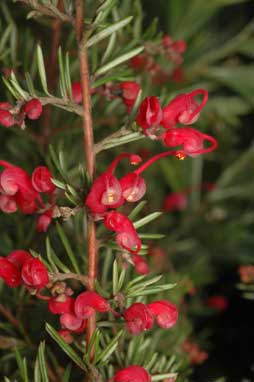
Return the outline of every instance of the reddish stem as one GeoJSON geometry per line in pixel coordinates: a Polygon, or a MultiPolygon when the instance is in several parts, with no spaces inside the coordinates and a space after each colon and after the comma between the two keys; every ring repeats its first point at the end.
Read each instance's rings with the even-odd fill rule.
{"type": "MultiPolygon", "coordinates": [[[[84,42],[84,9],[83,0],[76,0],[76,33],[79,50],[79,56],[80,70],[82,94],[82,105],[84,110],[83,117],[83,130],[84,136],[85,158],[87,172],[91,180],[93,180],[95,167],[94,149],[93,128],[91,110],[89,74],[87,51],[84,42]]],[[[88,286],[89,290],[95,290],[95,283],[97,272],[97,254],[96,231],[95,222],[90,218],[88,218],[87,231],[88,268],[88,275],[89,279],[88,286]]],[[[87,334],[87,346],[89,346],[91,338],[96,328],[96,319],[95,314],[88,319],[87,334]]],[[[94,349],[90,354],[93,358],[94,349]]]]}

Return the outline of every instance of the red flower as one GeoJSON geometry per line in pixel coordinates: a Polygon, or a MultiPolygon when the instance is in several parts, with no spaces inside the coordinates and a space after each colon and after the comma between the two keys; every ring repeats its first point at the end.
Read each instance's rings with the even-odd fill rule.
{"type": "Polygon", "coordinates": [[[40,166],[35,168],[32,174],[32,184],[35,190],[41,193],[53,193],[56,187],[55,186],[52,182],[51,180],[53,176],[52,175],[49,169],[45,166],[40,166]]]}
{"type": "Polygon", "coordinates": [[[129,307],[124,313],[124,318],[126,322],[126,326],[129,333],[136,335],[137,335],[146,330],[151,329],[151,328],[153,324],[153,318],[151,313],[149,309],[145,304],[141,303],[135,303],[129,307]]]}
{"type": "Polygon", "coordinates": [[[186,193],[182,192],[173,192],[166,196],[166,197],[164,200],[163,206],[163,210],[168,212],[173,211],[182,211],[186,209],[188,200],[187,199],[186,193]]]}
{"type": "Polygon", "coordinates": [[[130,66],[135,70],[140,70],[144,69],[147,63],[147,57],[144,55],[138,55],[134,57],[130,60],[130,66]]]}
{"type": "Polygon", "coordinates": [[[13,288],[20,285],[21,283],[21,279],[19,270],[15,266],[12,262],[11,263],[8,259],[0,257],[0,278],[3,278],[5,282],[9,287],[13,288]]]}
{"type": "Polygon", "coordinates": [[[178,317],[178,311],[176,306],[170,302],[166,300],[159,300],[161,301],[156,301],[151,303],[147,305],[151,312],[152,316],[154,316],[158,325],[159,326],[166,329],[170,328],[176,324],[178,317]]]}
{"type": "Polygon", "coordinates": [[[49,210],[45,212],[39,216],[37,221],[36,228],[37,232],[46,232],[52,220],[52,217],[53,211],[54,210],[50,209],[49,210]]]}
{"type": "Polygon", "coordinates": [[[29,252],[22,250],[16,249],[18,250],[13,250],[12,253],[11,251],[7,257],[8,261],[10,261],[17,269],[21,270],[22,266],[26,263],[25,262],[33,258],[29,252]]]}
{"type": "Polygon", "coordinates": [[[222,311],[227,309],[228,307],[228,301],[226,297],[225,296],[217,295],[215,296],[211,296],[213,297],[208,298],[207,302],[207,306],[217,309],[222,311]]]}
{"type": "Polygon", "coordinates": [[[1,124],[6,127],[10,127],[14,125],[15,124],[15,120],[13,116],[10,112],[10,111],[4,109],[0,109],[0,124],[1,124]]]}
{"type": "Polygon", "coordinates": [[[28,118],[32,120],[35,120],[39,118],[43,111],[41,102],[37,99],[32,99],[26,103],[23,108],[24,111],[28,118]]]}
{"type": "Polygon", "coordinates": [[[118,212],[114,211],[110,211],[110,212],[106,214],[105,218],[104,223],[107,229],[111,230],[117,233],[116,240],[120,247],[121,247],[134,254],[138,254],[141,248],[141,242],[134,227],[132,223],[127,216],[118,212]]]}
{"type": "Polygon", "coordinates": [[[82,102],[82,92],[81,83],[79,82],[75,82],[73,83],[72,84],[72,92],[73,98],[75,102],[76,103],[78,104],[82,102]]]}
{"type": "Polygon", "coordinates": [[[1,210],[6,213],[13,213],[17,211],[18,207],[17,205],[14,197],[6,195],[0,195],[0,210],[1,210]]]}
{"type": "Polygon", "coordinates": [[[84,330],[86,326],[86,321],[85,321],[80,318],[79,318],[74,314],[69,313],[65,313],[60,316],[60,320],[61,326],[65,329],[67,329],[73,332],[79,333],[83,331],[85,331],[84,330]]]}
{"type": "Polygon", "coordinates": [[[116,373],[113,378],[113,382],[149,382],[151,381],[151,377],[149,373],[145,369],[141,367],[136,365],[132,365],[121,370],[116,373]]]}
{"type": "Polygon", "coordinates": [[[153,97],[148,97],[144,99],[139,108],[139,112],[137,116],[136,121],[138,125],[142,127],[144,131],[144,134],[148,135],[148,136],[155,132],[158,128],[162,119],[162,112],[161,108],[160,103],[157,97],[151,96],[153,97]]]}
{"type": "Polygon", "coordinates": [[[76,298],[74,306],[74,310],[77,317],[82,319],[86,319],[90,317],[95,311],[102,313],[103,313],[107,312],[111,310],[109,303],[101,296],[95,292],[91,291],[87,291],[82,293],[76,298]]]}
{"type": "Polygon", "coordinates": [[[72,313],[74,312],[74,299],[68,296],[63,296],[61,295],[57,297],[52,297],[48,302],[48,307],[49,311],[53,314],[57,314],[72,313]]]}
{"type": "Polygon", "coordinates": [[[169,147],[182,146],[181,150],[183,150],[178,154],[182,153],[183,157],[187,155],[192,157],[210,152],[216,149],[218,145],[216,139],[211,136],[202,133],[195,129],[189,127],[187,128],[179,128],[169,129],[164,135],[164,143],[169,147]],[[211,143],[211,146],[207,148],[204,148],[204,141],[207,141],[211,143]]]}
{"type": "Polygon", "coordinates": [[[137,255],[133,255],[132,258],[132,260],[133,262],[137,273],[143,275],[150,273],[150,269],[145,259],[141,256],[137,255]]]}
{"type": "Polygon", "coordinates": [[[202,89],[197,89],[189,93],[185,94],[181,94],[174,98],[163,110],[163,117],[161,123],[162,126],[167,129],[169,128],[173,128],[177,123],[181,123],[185,125],[188,125],[196,122],[199,117],[200,112],[205,105],[208,99],[208,94],[206,90],[202,89]],[[201,103],[198,105],[194,98],[195,96],[200,94],[204,95],[201,103]]]}
{"type": "Polygon", "coordinates": [[[122,178],[120,179],[120,183],[122,190],[122,195],[125,200],[129,202],[135,202],[141,199],[144,195],[146,191],[146,184],[144,179],[134,171],[134,172],[128,174],[122,178]]]}
{"type": "Polygon", "coordinates": [[[102,214],[106,212],[108,208],[116,208],[124,203],[124,199],[122,195],[122,189],[120,183],[113,173],[119,161],[123,158],[129,158],[130,163],[134,164],[138,164],[141,160],[140,156],[124,153],[116,157],[109,167],[107,171],[99,176],[94,182],[87,197],[85,202],[86,206],[90,208],[94,214],[102,214]]]}
{"type": "Polygon", "coordinates": [[[128,108],[129,113],[135,103],[135,102],[140,90],[140,86],[137,82],[133,81],[126,81],[124,82],[123,82],[119,85],[121,90],[122,90],[122,96],[123,102],[128,108]]]}
{"type": "Polygon", "coordinates": [[[26,261],[22,268],[21,276],[24,283],[27,287],[29,287],[37,289],[41,289],[47,285],[49,281],[49,278],[47,269],[43,263],[37,258],[33,258],[27,261],[26,261]]]}
{"type": "Polygon", "coordinates": [[[39,195],[33,187],[31,180],[28,174],[20,167],[14,166],[7,162],[0,160],[0,165],[6,168],[0,175],[0,191],[5,195],[9,196],[13,196],[15,201],[17,205],[21,210],[25,214],[30,214],[34,213],[37,209],[36,201],[39,200],[39,195]]]}

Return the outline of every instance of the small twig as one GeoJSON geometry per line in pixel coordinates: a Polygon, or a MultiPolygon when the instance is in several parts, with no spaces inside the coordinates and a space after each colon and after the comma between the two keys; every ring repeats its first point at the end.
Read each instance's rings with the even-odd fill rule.
{"type": "Polygon", "coordinates": [[[101,151],[102,151],[105,145],[111,142],[112,139],[114,139],[122,137],[127,135],[130,134],[130,130],[127,129],[126,126],[124,126],[116,132],[115,132],[103,139],[99,142],[94,145],[94,153],[97,154],[101,151]]]}
{"type": "Polygon", "coordinates": [[[67,109],[71,112],[73,112],[80,116],[84,115],[83,114],[83,108],[80,106],[67,99],[62,99],[57,97],[51,96],[47,97],[39,97],[40,101],[41,101],[42,105],[48,105],[48,104],[57,106],[61,108],[67,109]]]}
{"type": "Polygon", "coordinates": [[[10,311],[1,304],[0,305],[0,313],[14,326],[18,329],[20,330],[20,324],[18,320],[14,317],[10,311]]]}
{"type": "Polygon", "coordinates": [[[86,287],[89,285],[89,279],[87,276],[83,275],[81,275],[73,273],[52,273],[51,275],[51,279],[53,282],[58,281],[63,281],[69,279],[73,279],[79,281],[86,287]]]}
{"type": "Polygon", "coordinates": [[[74,19],[73,17],[62,12],[51,4],[45,5],[39,4],[37,0],[15,0],[17,1],[27,5],[31,7],[36,11],[41,14],[45,16],[56,18],[62,21],[62,22],[74,24],[74,19]]]}

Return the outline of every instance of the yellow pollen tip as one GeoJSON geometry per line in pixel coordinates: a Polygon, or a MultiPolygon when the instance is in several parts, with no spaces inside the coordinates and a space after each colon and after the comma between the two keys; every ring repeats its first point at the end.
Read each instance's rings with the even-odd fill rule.
{"type": "Polygon", "coordinates": [[[178,160],[183,160],[187,157],[186,156],[184,153],[180,152],[175,155],[178,160]]]}

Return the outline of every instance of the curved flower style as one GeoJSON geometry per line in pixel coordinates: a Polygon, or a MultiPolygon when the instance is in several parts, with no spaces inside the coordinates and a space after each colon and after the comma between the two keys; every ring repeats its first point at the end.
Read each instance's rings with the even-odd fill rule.
{"type": "Polygon", "coordinates": [[[149,373],[142,367],[136,365],[132,365],[121,370],[116,373],[113,378],[113,382],[149,382],[151,381],[151,377],[149,373]]]}
{"type": "Polygon", "coordinates": [[[124,313],[124,318],[126,322],[126,326],[129,333],[136,335],[137,335],[144,331],[152,328],[153,322],[153,317],[149,309],[145,304],[141,303],[135,303],[129,307],[124,313]]]}
{"type": "Polygon", "coordinates": [[[153,317],[155,317],[157,324],[162,328],[168,329],[175,325],[177,321],[178,317],[178,311],[176,306],[170,302],[166,300],[159,300],[161,301],[156,301],[151,303],[147,305],[150,310],[153,317]]]}
{"type": "Polygon", "coordinates": [[[91,291],[87,291],[82,293],[77,297],[75,301],[74,308],[75,314],[78,318],[85,319],[89,318],[96,311],[102,313],[103,313],[107,312],[111,310],[111,308],[108,302],[101,296],[95,292],[91,291]]]}
{"type": "Polygon", "coordinates": [[[204,134],[193,128],[188,127],[186,128],[179,128],[169,129],[164,135],[164,143],[169,147],[182,146],[180,154],[184,156],[189,156],[194,157],[198,155],[208,153],[216,149],[218,145],[216,139],[209,135],[204,134]],[[207,141],[211,143],[211,146],[207,148],[204,148],[204,142],[207,141]]]}
{"type": "Polygon", "coordinates": [[[161,123],[162,126],[167,129],[175,127],[176,124],[179,123],[186,125],[192,124],[192,123],[196,122],[199,117],[201,111],[207,102],[208,98],[208,92],[203,89],[198,89],[186,94],[181,94],[174,98],[167,106],[163,108],[163,117],[161,123]],[[194,98],[198,95],[203,95],[203,101],[198,105],[194,98]]]}

